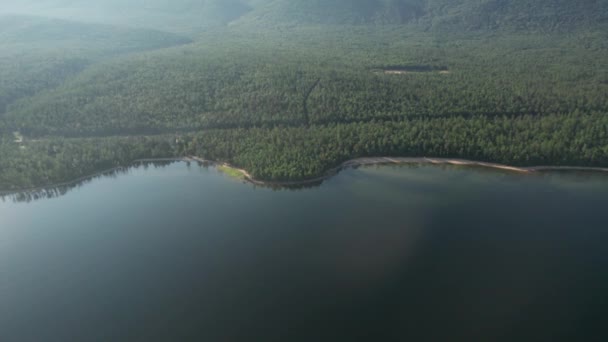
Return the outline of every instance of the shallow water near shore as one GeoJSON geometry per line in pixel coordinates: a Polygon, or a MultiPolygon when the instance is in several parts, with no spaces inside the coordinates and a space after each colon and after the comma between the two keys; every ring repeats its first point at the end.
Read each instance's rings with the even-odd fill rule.
{"type": "Polygon", "coordinates": [[[608,175],[589,173],[543,173],[528,175],[466,167],[420,165],[376,166],[347,169],[315,188],[296,190],[265,189],[225,176],[215,169],[179,162],[157,167],[136,167],[110,177],[102,177],[55,197],[24,202],[0,201],[0,340],[5,341],[371,341],[544,341],[605,340],[603,314],[608,306],[608,175]]]}

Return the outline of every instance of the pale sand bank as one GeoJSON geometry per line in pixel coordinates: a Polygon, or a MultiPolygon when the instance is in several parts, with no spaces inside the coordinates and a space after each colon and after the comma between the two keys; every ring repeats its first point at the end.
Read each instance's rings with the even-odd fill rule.
{"type": "MultiPolygon", "coordinates": [[[[608,168],[579,167],[559,166],[518,167],[494,163],[448,158],[405,157],[369,157],[350,160],[333,169],[327,171],[325,175],[311,179],[299,181],[265,181],[256,179],[244,169],[240,169],[226,163],[221,163],[221,165],[225,165],[239,171],[243,174],[245,180],[256,185],[269,186],[292,186],[307,185],[319,183],[335,175],[341,170],[351,167],[370,165],[405,164],[424,164],[443,165],[476,166],[527,174],[545,171],[581,171],[608,172],[608,168]]],[[[188,157],[188,159],[201,162],[216,163],[196,157],[188,157]]]]}

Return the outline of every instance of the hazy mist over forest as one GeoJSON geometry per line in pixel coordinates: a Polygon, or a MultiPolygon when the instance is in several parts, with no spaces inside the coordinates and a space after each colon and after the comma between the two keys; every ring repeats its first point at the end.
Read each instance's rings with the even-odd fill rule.
{"type": "Polygon", "coordinates": [[[195,32],[204,28],[232,23],[257,23],[265,26],[280,23],[291,25],[308,23],[341,24],[400,24],[413,23],[423,25],[425,29],[436,28],[451,28],[476,29],[510,27],[517,25],[524,27],[565,28],[596,23],[606,23],[608,7],[606,0],[586,0],[574,2],[563,0],[542,0],[538,1],[516,0],[505,1],[497,0],[314,0],[182,0],[175,1],[153,0],[99,1],[24,0],[19,2],[5,1],[0,7],[1,12],[54,17],[73,20],[124,25],[134,27],[144,27],[195,32]]]}

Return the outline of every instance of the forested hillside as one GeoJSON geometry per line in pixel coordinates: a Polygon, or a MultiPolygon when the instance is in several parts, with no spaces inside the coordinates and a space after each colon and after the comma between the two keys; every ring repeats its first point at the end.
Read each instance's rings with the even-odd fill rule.
{"type": "Polygon", "coordinates": [[[354,24],[371,25],[391,24],[395,25],[410,24],[424,29],[449,30],[484,30],[501,28],[515,30],[550,30],[571,29],[575,27],[590,27],[601,23],[605,24],[608,17],[608,0],[585,0],[579,1],[557,0],[420,0],[276,0],[266,2],[249,13],[247,17],[258,17],[261,24],[290,23],[354,24]]]}
{"type": "Polygon", "coordinates": [[[34,95],[43,90],[55,87],[77,74],[93,63],[123,54],[147,50],[159,49],[182,44],[189,43],[189,39],[172,34],[158,31],[127,29],[103,25],[84,24],[76,22],[27,16],[6,16],[0,16],[0,117],[5,113],[6,107],[17,99],[34,95]]]}
{"type": "Polygon", "coordinates": [[[231,162],[250,171],[257,178],[272,180],[297,180],[314,177],[350,158],[381,155],[459,157],[521,165],[608,166],[608,56],[607,1],[445,0],[293,0],[109,1],[87,7],[85,1],[33,0],[12,6],[15,11],[43,13],[52,17],[74,16],[82,22],[23,16],[0,16],[0,189],[29,187],[62,181],[143,157],[192,155],[231,162]],[[114,12],[110,25],[91,24],[114,12]],[[152,26],[156,29],[133,29],[152,26]]]}
{"type": "MultiPolygon", "coordinates": [[[[161,54],[147,54],[93,67],[54,91],[21,101],[12,107],[6,117],[13,127],[29,135],[61,134],[75,136],[198,130],[210,128],[229,128],[268,125],[324,124],[334,122],[382,121],[409,118],[485,115],[494,116],[546,115],[557,113],[589,113],[608,108],[606,77],[608,60],[603,58],[604,51],[586,47],[584,42],[571,41],[557,36],[545,38],[522,36],[505,39],[494,38],[490,48],[483,42],[458,41],[459,47],[427,47],[419,51],[416,44],[399,46],[390,42],[391,36],[382,39],[358,35],[356,42],[347,40],[335,47],[348,51],[350,44],[386,45],[388,51],[365,55],[352,54],[348,55],[326,50],[314,42],[305,47],[292,45],[282,51],[272,50],[273,44],[291,44],[278,38],[254,49],[242,41],[207,42],[204,46],[192,46],[161,54]],[[384,69],[416,67],[423,65],[437,70],[387,74],[384,69]],[[555,51],[571,51],[558,56],[555,51]]],[[[333,32],[343,39],[349,39],[348,32],[333,32]]]]}

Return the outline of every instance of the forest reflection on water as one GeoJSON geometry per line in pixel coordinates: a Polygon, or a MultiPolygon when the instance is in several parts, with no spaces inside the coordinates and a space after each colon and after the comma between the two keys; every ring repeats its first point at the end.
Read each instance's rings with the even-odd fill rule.
{"type": "MultiPolygon", "coordinates": [[[[149,162],[137,162],[130,166],[126,167],[118,167],[108,170],[102,171],[94,175],[85,176],[73,181],[68,181],[58,185],[54,185],[19,191],[8,191],[0,192],[0,200],[5,201],[9,201],[17,203],[20,202],[28,203],[33,201],[56,198],[67,194],[74,189],[78,189],[91,183],[98,179],[102,178],[115,179],[123,175],[129,174],[132,170],[141,168],[145,170],[152,168],[157,169],[167,167],[177,161],[151,161],[149,162]]],[[[210,167],[202,163],[196,163],[200,167],[210,167]]]]}
{"type": "MultiPolygon", "coordinates": [[[[33,201],[56,198],[67,194],[74,189],[78,189],[98,179],[103,178],[115,179],[139,169],[147,170],[150,168],[161,169],[173,164],[182,162],[189,166],[193,165],[206,169],[216,167],[213,162],[193,161],[184,161],[178,159],[172,160],[140,161],[126,167],[118,167],[100,172],[93,175],[85,176],[73,181],[68,181],[61,184],[19,191],[0,191],[0,201],[22,202],[28,203],[33,201]]],[[[519,175],[511,171],[472,165],[456,165],[438,164],[431,167],[446,170],[467,170],[484,173],[508,175],[519,177],[530,177],[534,179],[547,179],[562,176],[581,182],[596,179],[608,179],[608,175],[604,172],[588,171],[555,170],[526,175],[519,175]]],[[[273,190],[292,191],[305,190],[320,187],[326,180],[339,175],[339,171],[323,180],[317,182],[291,185],[274,185],[270,184],[261,186],[273,190]]],[[[417,169],[429,166],[425,164],[405,163],[398,166],[403,169],[417,169]]],[[[358,169],[362,167],[368,167],[380,168],[386,165],[354,165],[346,168],[351,169],[358,169]]],[[[252,185],[256,188],[262,185],[252,185]]]]}

